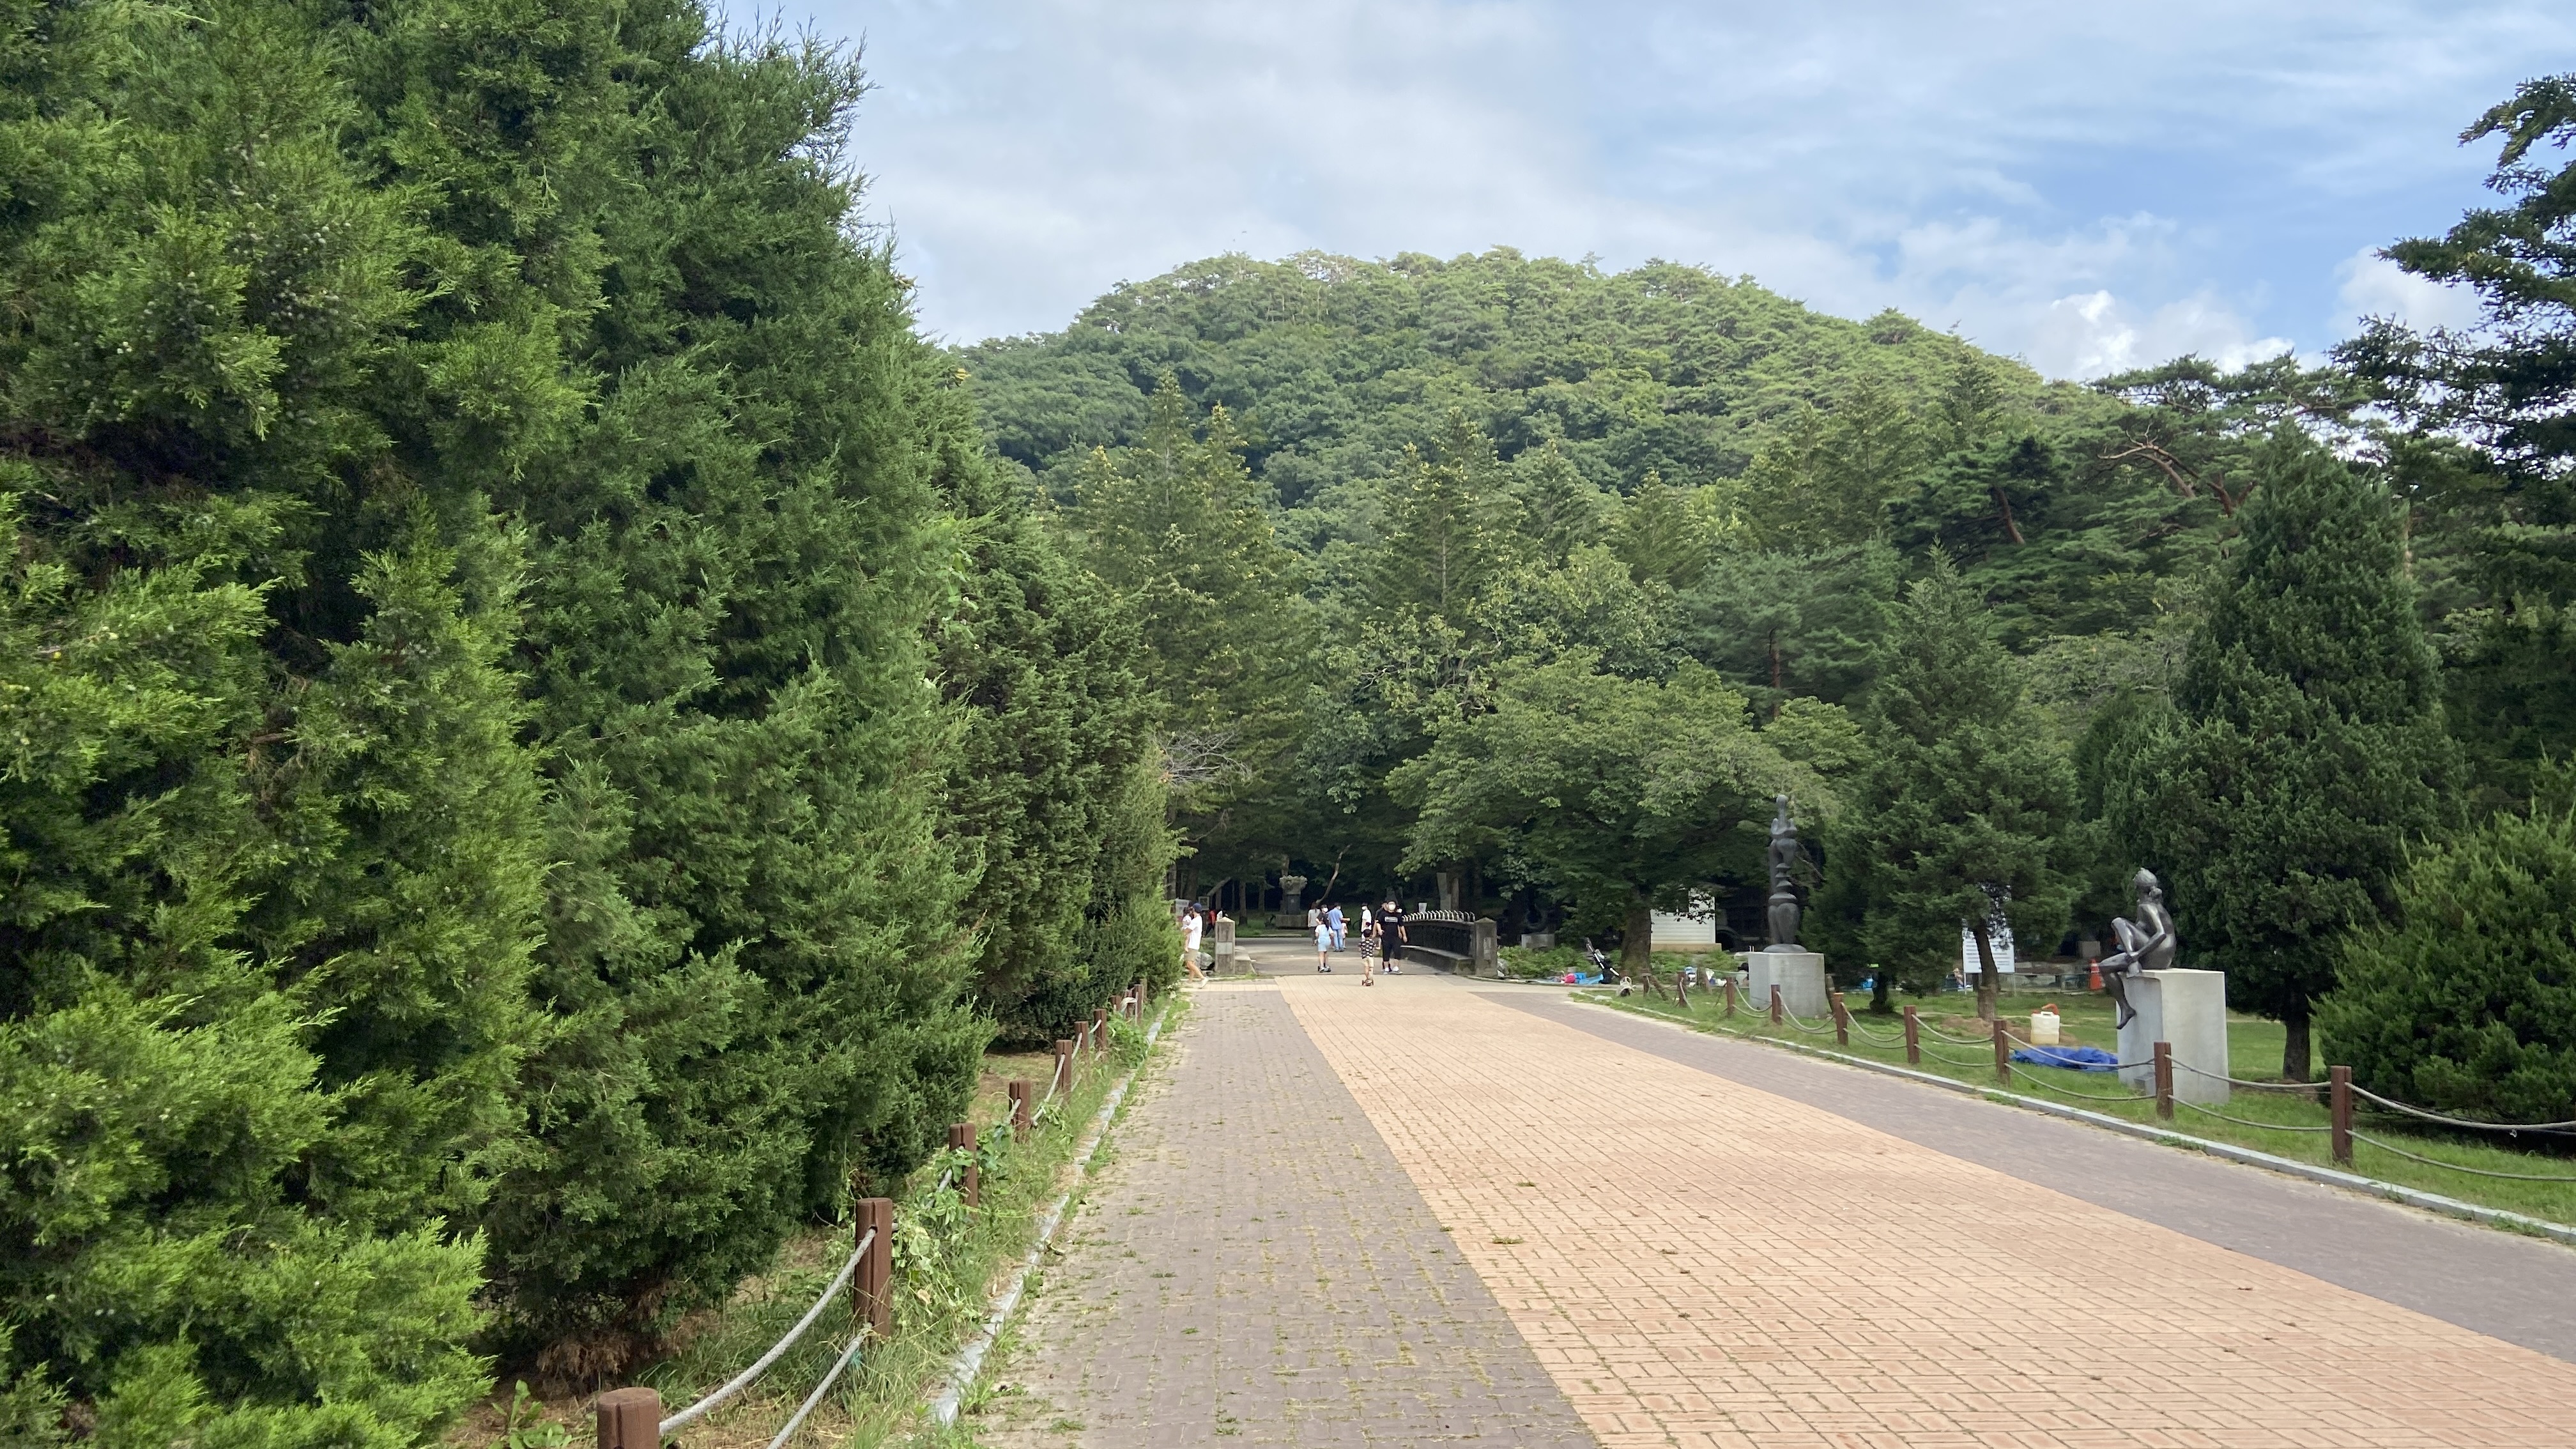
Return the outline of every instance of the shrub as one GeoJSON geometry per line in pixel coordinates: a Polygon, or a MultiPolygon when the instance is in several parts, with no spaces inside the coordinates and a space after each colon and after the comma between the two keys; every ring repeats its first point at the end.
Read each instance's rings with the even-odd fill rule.
{"type": "Polygon", "coordinates": [[[2400,923],[2356,932],[2344,946],[2337,990],[2321,1006],[2319,1018],[2328,1061],[2352,1066],[2355,1082],[2374,1092],[2458,1116],[2497,1121],[2576,1120],[2576,816],[2563,806],[2541,806],[2526,814],[2503,815],[2450,843],[2417,856],[2399,880],[2400,923]]]}

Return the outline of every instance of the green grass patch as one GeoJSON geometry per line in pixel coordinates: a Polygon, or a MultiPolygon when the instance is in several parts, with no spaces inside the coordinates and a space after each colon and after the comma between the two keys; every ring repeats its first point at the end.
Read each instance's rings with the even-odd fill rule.
{"type": "MultiPolygon", "coordinates": [[[[1008,1120],[1008,1082],[1028,1079],[1042,1098],[1053,1068],[1051,1052],[989,1053],[971,1116],[981,1127],[981,1206],[968,1210],[955,1190],[936,1191],[940,1175],[958,1159],[941,1153],[917,1169],[897,1203],[895,1323],[889,1338],[869,1344],[800,1431],[798,1443],[869,1449],[896,1443],[970,1445],[969,1432],[932,1430],[923,1411],[954,1355],[988,1313],[988,1291],[1029,1250],[1039,1212],[1069,1185],[1073,1153],[1115,1082],[1146,1056],[1143,1028],[1113,1019],[1109,1058],[1086,1067],[1069,1099],[1059,1098],[1025,1140],[1013,1142],[993,1125],[1008,1120]]],[[[770,1271],[742,1285],[724,1307],[691,1317],[673,1334],[673,1354],[639,1373],[634,1381],[660,1390],[667,1414],[687,1405],[747,1367],[794,1325],[845,1262],[854,1244],[847,1224],[817,1225],[791,1239],[770,1271]]],[[[689,1449],[756,1449],[767,1444],[836,1360],[855,1327],[846,1291],[792,1350],[740,1396],[681,1433],[689,1449]]],[[[546,1438],[507,1441],[508,1384],[491,1411],[477,1414],[450,1442],[504,1449],[523,1449],[546,1438]]],[[[594,1430],[582,1413],[587,1395],[544,1404],[541,1422],[565,1426],[573,1443],[588,1443],[594,1430]]],[[[1166,1032],[1178,1024],[1187,999],[1174,991],[1162,1006],[1166,1032]]],[[[518,1426],[528,1435],[531,1411],[522,1405],[518,1426]]]]}
{"type": "MultiPolygon", "coordinates": [[[[1915,1001],[1923,1027],[1921,1071],[1988,1090],[2002,1090],[2326,1167],[2332,1164],[2323,1095],[2238,1088],[2221,1108],[2230,1121],[2180,1103],[2170,1124],[2159,1123],[2151,1097],[2125,1089],[2115,1075],[2018,1064],[2010,1086],[1996,1082],[1989,1041],[1967,995],[1915,1001]]],[[[1849,1045],[1837,1046],[1829,1024],[1821,1034],[1773,1026],[1747,1009],[1725,1018],[1720,992],[1693,992],[1689,1011],[1645,994],[1581,993],[1585,999],[1731,1036],[1787,1041],[1905,1067],[1901,1017],[1856,1012],[1849,1045]]],[[[2444,1170],[2357,1141],[2350,1172],[2556,1223],[2576,1223],[2576,1183],[2522,1182],[2444,1170]]],[[[2461,1136],[2415,1130],[2404,1117],[2369,1112],[2356,1117],[2356,1131],[2440,1162],[2494,1172],[2576,1177],[2576,1156],[2519,1150],[2461,1136]]],[[[2027,1013],[2051,1001],[2060,1009],[2063,1044],[2113,1048],[2111,1004],[2099,996],[2013,994],[2002,1001],[2016,1035],[2027,1033],[2027,1013]]],[[[2256,1082],[2279,1080],[2282,1029],[2278,1023],[2230,1013],[2230,1075],[2256,1082]]]]}

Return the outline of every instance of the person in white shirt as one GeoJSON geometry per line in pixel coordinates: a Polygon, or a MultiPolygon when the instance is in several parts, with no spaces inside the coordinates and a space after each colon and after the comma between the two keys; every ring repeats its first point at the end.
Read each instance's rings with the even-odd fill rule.
{"type": "Polygon", "coordinates": [[[1318,954],[1318,973],[1328,974],[1332,971],[1331,954],[1334,944],[1331,927],[1319,918],[1313,922],[1312,934],[1318,954]]]}
{"type": "Polygon", "coordinates": [[[1183,922],[1183,964],[1191,979],[1204,983],[1206,979],[1200,964],[1200,950],[1204,935],[1204,918],[1198,908],[1193,906],[1186,913],[1183,922]]]}

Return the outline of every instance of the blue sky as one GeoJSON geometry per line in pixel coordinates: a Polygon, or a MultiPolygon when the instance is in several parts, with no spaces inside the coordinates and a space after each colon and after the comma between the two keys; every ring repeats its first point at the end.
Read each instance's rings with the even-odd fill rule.
{"type": "Polygon", "coordinates": [[[853,136],[872,218],[893,228],[927,328],[954,340],[1054,329],[1110,286],[1221,251],[1455,254],[1500,245],[1623,267],[1657,256],[1743,274],[1830,312],[1860,317],[1891,305],[2061,376],[2088,376],[2193,350],[2235,363],[2290,347],[2313,354],[2367,313],[2462,321],[2463,300],[2427,289],[2367,254],[2398,236],[2439,231],[2480,198],[2494,145],[2458,146],[2457,132],[2525,76],[2576,69],[2576,3],[2151,3],[2022,4],[1270,3],[1061,0],[791,0],[756,12],[862,45],[874,85],[853,136]]]}

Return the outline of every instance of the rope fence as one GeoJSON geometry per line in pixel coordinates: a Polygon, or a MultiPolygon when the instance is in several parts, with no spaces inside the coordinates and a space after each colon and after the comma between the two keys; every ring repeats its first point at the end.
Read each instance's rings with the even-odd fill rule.
{"type": "Polygon", "coordinates": [[[2329,1067],[2326,1080],[2317,1082],[2253,1081],[2210,1070],[2176,1058],[2168,1043],[2155,1043],[2152,1057],[2134,1061],[2067,1061],[2052,1064],[2093,1073],[2152,1070],[2152,1092],[2089,1092],[2069,1086],[2012,1059],[2016,1046],[2043,1057],[2056,1048],[2027,1040],[1997,1020],[1985,1036],[1959,1036],[1920,1020],[1909,1005],[1902,1034],[1875,1033],[1855,1020],[1838,992],[1828,992],[1833,1020],[1817,1024],[1783,1009],[1775,989],[1771,1003],[1744,1002],[1746,1021],[1735,1025],[1740,993],[1732,979],[1703,980],[1703,990],[1714,984],[1724,991],[1722,1022],[1697,1023],[1740,1037],[1780,1039],[1779,1030],[1812,1037],[1831,1033],[1846,1047],[1852,1035],[1882,1049],[1902,1045],[1909,1063],[1931,1062],[1957,1070],[1992,1068],[1999,1083],[2022,1082],[2059,1097],[2114,1104],[2153,1104],[2157,1116],[2171,1120],[2176,1107],[2247,1130],[2328,1136],[2331,1161],[2349,1169],[2357,1142],[2428,1168],[2482,1178],[2535,1183],[2576,1183],[2576,1174],[2522,1173],[2477,1167],[2430,1156],[2354,1130],[2356,1104],[2457,1131],[2576,1136],[2576,1121],[2496,1122],[2457,1117],[2393,1099],[2353,1084],[2349,1067],[2329,1067]],[[2173,1083],[2176,1070],[2236,1091],[2291,1094],[2327,1108],[2326,1124],[2268,1121],[2245,1117],[2177,1096],[2173,1083]],[[1991,1049],[1991,1062],[1940,1051],[1931,1042],[1991,1049]]]}
{"type": "MultiPolygon", "coordinates": [[[[664,1417],[658,1390],[644,1386],[607,1390],[594,1401],[599,1449],[659,1449],[674,1433],[705,1418],[753,1385],[803,1339],[835,1300],[849,1289],[854,1331],[827,1372],[771,1440],[768,1449],[784,1449],[870,1342],[892,1331],[894,1201],[870,1196],[853,1202],[855,1242],[851,1252],[811,1307],[747,1368],[685,1408],[664,1417]]],[[[1069,1037],[1054,1042],[1054,1066],[1044,1097],[1031,1106],[1029,1082],[1019,1078],[1009,1082],[1009,1115],[990,1129],[1015,1143],[1063,1103],[1070,1103],[1083,1070],[1109,1051],[1111,1007],[1101,1007],[1069,1037]]],[[[947,1149],[966,1153],[963,1163],[951,1159],[929,1191],[931,1198],[956,1190],[969,1208],[980,1206],[980,1130],[974,1122],[959,1122],[948,1128],[947,1149]]],[[[1122,994],[1114,1010],[1120,1018],[1142,1022],[1150,993],[1141,980],[1122,994]]]]}

